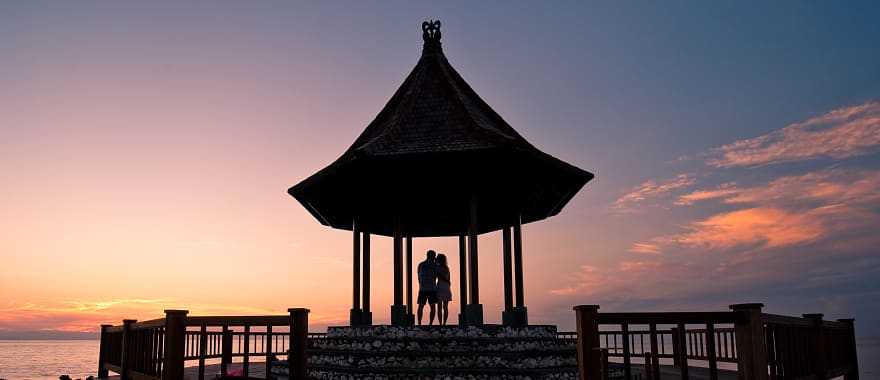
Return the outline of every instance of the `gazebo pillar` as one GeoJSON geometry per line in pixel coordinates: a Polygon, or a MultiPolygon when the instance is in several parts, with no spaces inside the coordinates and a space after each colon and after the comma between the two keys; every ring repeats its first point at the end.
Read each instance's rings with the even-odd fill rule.
{"type": "Polygon", "coordinates": [[[366,232],[363,232],[363,242],[362,246],[363,256],[363,284],[362,288],[363,294],[363,298],[360,324],[368,326],[372,324],[372,315],[370,309],[370,233],[366,232]]]}
{"type": "Polygon", "coordinates": [[[513,310],[512,326],[523,326],[528,325],[527,309],[524,304],[523,283],[522,245],[521,222],[521,216],[517,215],[513,229],[513,238],[514,270],[516,293],[516,305],[513,310]]]}
{"type": "Polygon", "coordinates": [[[503,282],[504,298],[504,309],[502,313],[502,321],[503,325],[510,326],[515,324],[513,309],[513,291],[511,245],[511,231],[510,227],[504,227],[502,231],[502,245],[504,284],[503,282]]]}
{"type": "Polygon", "coordinates": [[[360,262],[361,249],[360,242],[360,231],[356,221],[352,221],[353,243],[353,290],[352,307],[350,311],[350,326],[356,326],[361,325],[361,319],[362,311],[360,307],[361,295],[360,289],[361,280],[360,275],[361,271],[360,262]]]}
{"type": "Polygon", "coordinates": [[[470,202],[470,214],[468,230],[468,253],[469,269],[470,301],[466,307],[466,323],[469,325],[483,325],[483,308],[479,301],[478,251],[477,202],[475,195],[470,202]]]}
{"type": "Polygon", "coordinates": [[[414,325],[415,319],[413,312],[413,237],[406,237],[406,275],[407,313],[409,320],[409,325],[414,325]]]}
{"type": "Polygon", "coordinates": [[[459,325],[466,325],[466,306],[468,303],[468,276],[466,250],[466,239],[465,235],[459,235],[459,253],[460,275],[460,292],[459,296],[460,302],[459,325]]]}
{"type": "Polygon", "coordinates": [[[404,326],[408,325],[408,321],[407,308],[403,300],[403,246],[399,219],[395,223],[393,235],[393,272],[394,276],[393,287],[393,304],[391,307],[391,324],[395,326],[404,326]]]}

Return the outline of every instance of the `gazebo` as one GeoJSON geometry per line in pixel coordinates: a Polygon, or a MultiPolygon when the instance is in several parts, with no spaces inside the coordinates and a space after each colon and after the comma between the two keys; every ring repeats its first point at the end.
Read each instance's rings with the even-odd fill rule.
{"type": "Polygon", "coordinates": [[[504,309],[502,317],[504,325],[519,326],[528,325],[527,310],[524,303],[521,225],[555,216],[594,175],[540,151],[524,139],[473,90],[450,64],[442,51],[439,20],[422,23],[424,45],[421,57],[415,67],[385,106],[355,141],[337,160],[288,190],[322,225],[353,231],[353,292],[350,322],[352,326],[372,325],[370,298],[370,235],[393,237],[393,304],[391,308],[391,325],[404,326],[413,324],[412,239],[418,237],[458,237],[460,261],[460,297],[462,304],[459,324],[483,325],[483,310],[479,295],[478,236],[501,230],[504,274],[504,309]]]}

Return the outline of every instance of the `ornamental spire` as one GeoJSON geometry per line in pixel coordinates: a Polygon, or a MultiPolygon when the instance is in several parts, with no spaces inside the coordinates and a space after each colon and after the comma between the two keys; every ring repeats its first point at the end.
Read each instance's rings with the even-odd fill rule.
{"type": "Polygon", "coordinates": [[[441,45],[440,41],[441,39],[441,24],[440,20],[432,20],[428,21],[424,21],[422,25],[424,45],[424,53],[431,51],[440,51],[441,45]]]}

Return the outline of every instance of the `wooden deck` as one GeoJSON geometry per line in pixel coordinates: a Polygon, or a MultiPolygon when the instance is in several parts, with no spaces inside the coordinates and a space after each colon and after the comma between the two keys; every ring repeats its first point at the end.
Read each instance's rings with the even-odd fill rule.
{"type": "MultiPolygon", "coordinates": [[[[250,362],[249,377],[260,378],[265,378],[265,362],[250,362]]],[[[220,364],[205,364],[205,379],[214,379],[218,377],[220,373],[220,364]]],[[[191,366],[189,367],[185,367],[184,374],[186,380],[198,380],[198,366],[191,366]]],[[[243,364],[239,363],[233,363],[229,365],[230,371],[234,371],[241,370],[243,364]]],[[[107,377],[108,380],[119,380],[121,376],[116,375],[107,377]]]]}

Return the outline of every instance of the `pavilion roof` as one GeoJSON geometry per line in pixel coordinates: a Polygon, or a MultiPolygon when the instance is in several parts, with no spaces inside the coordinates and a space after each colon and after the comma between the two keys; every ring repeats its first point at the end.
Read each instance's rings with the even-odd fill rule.
{"type": "Polygon", "coordinates": [[[506,199],[508,210],[492,210],[491,202],[481,202],[481,233],[507,225],[512,214],[521,214],[524,222],[539,220],[558,213],[564,205],[593,175],[542,152],[529,143],[484,101],[449,63],[442,50],[438,21],[435,29],[423,27],[425,43],[420,60],[385,106],[355,141],[336,161],[290,189],[289,193],[301,202],[321,223],[337,228],[350,229],[354,218],[362,218],[374,233],[390,234],[391,216],[404,219],[408,236],[438,236],[459,234],[465,224],[459,217],[439,216],[437,212],[468,214],[457,207],[418,208],[424,202],[468,202],[465,192],[497,200],[506,199]],[[498,191],[507,192],[497,185],[529,187],[528,178],[488,183],[487,179],[506,174],[517,176],[538,170],[539,182],[554,182],[547,188],[510,191],[499,197],[498,191]],[[536,210],[528,204],[536,200],[515,199],[519,198],[550,197],[536,210]],[[401,187],[416,187],[412,191],[424,193],[422,197],[397,190],[401,187]],[[428,212],[438,218],[429,219],[414,212],[428,212]],[[387,204],[396,200],[409,203],[399,207],[387,204]],[[479,172],[492,172],[488,176],[479,172]],[[370,189],[362,188],[369,183],[370,189]]]}

